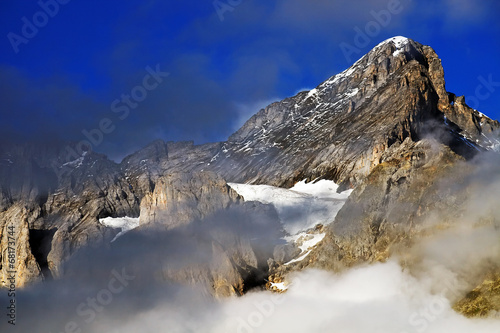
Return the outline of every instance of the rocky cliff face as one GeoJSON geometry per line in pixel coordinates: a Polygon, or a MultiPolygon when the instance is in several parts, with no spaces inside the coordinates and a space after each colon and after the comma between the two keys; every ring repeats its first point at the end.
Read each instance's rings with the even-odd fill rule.
{"type": "Polygon", "coordinates": [[[328,178],[340,183],[354,186],[367,176],[379,163],[384,152],[394,144],[401,143],[407,138],[416,141],[441,128],[440,141],[451,147],[461,155],[470,156],[481,146],[490,148],[496,141],[490,136],[500,128],[498,122],[481,118],[479,113],[467,107],[461,98],[451,100],[445,89],[444,72],[439,59],[431,48],[401,37],[391,39],[381,43],[347,70],[331,78],[312,90],[270,105],[256,114],[224,144],[212,165],[231,181],[271,184],[281,186],[291,186],[295,182],[303,179],[328,178]]]}
{"type": "Polygon", "coordinates": [[[220,210],[227,209],[230,205],[238,203],[243,200],[236,192],[229,187],[223,178],[211,172],[180,173],[169,174],[159,178],[156,183],[154,191],[144,197],[141,203],[140,223],[143,225],[150,223],[159,223],[169,228],[174,228],[180,225],[188,224],[196,220],[201,220],[211,215],[220,210]]]}
{"type": "Polygon", "coordinates": [[[204,253],[207,257],[203,263],[197,262],[193,265],[192,260],[180,260],[188,263],[184,266],[172,268],[168,262],[164,261],[163,275],[165,279],[180,282],[204,283],[217,296],[240,295],[251,286],[261,284],[268,270],[267,259],[273,256],[274,247],[283,235],[277,213],[271,205],[264,205],[257,202],[246,202],[217,174],[205,171],[201,172],[168,174],[157,180],[154,192],[146,195],[141,203],[140,229],[167,230],[186,228],[194,228],[193,234],[195,238],[194,247],[200,249],[194,252],[204,253]]]}
{"type": "MultiPolygon", "coordinates": [[[[170,232],[192,228],[205,221],[217,231],[206,231],[206,238],[193,230],[200,251],[210,254],[206,262],[179,268],[163,262],[160,270],[164,279],[204,281],[217,296],[242,293],[268,273],[267,259],[273,257],[273,249],[259,247],[249,234],[222,227],[215,220],[225,221],[235,227],[251,216],[250,226],[265,220],[274,241],[281,236],[276,211],[265,205],[246,203],[225,182],[236,182],[290,187],[300,180],[330,179],[343,186],[339,189],[354,188],[353,194],[332,224],[326,228],[327,236],[305,261],[292,265],[274,267],[270,278],[282,279],[288,271],[311,265],[335,270],[362,262],[382,260],[401,247],[409,246],[413,238],[426,232],[425,224],[435,211],[445,212],[444,225],[458,214],[464,196],[441,191],[438,183],[454,167],[482,151],[500,149],[499,123],[468,107],[464,99],[446,91],[441,61],[431,48],[400,36],[383,42],[345,71],[327,80],[314,89],[272,104],[257,113],[225,142],[197,146],[190,142],[155,142],[126,158],[118,164],[97,153],[84,151],[71,144],[29,145],[1,145],[0,150],[0,226],[2,250],[1,269],[2,282],[7,283],[6,238],[8,226],[15,225],[19,280],[28,283],[64,275],[63,263],[81,249],[90,246],[109,246],[109,241],[118,231],[103,226],[98,219],[106,217],[141,217],[139,231],[159,227],[170,232]]],[[[274,252],[278,263],[297,251],[282,244],[274,252]]]]}
{"type": "Polygon", "coordinates": [[[19,204],[16,204],[0,214],[0,220],[1,256],[1,264],[2,268],[1,275],[1,280],[10,286],[9,279],[13,278],[19,288],[31,283],[42,280],[42,263],[37,261],[33,253],[32,245],[37,245],[30,242],[30,235],[29,224],[39,213],[29,209],[19,204]]]}
{"type": "Polygon", "coordinates": [[[252,288],[262,286],[268,275],[269,269],[267,260],[273,256],[273,251],[279,240],[283,235],[277,214],[272,206],[252,202],[250,203],[242,202],[201,220],[185,226],[189,233],[189,241],[183,234],[181,239],[185,239],[190,246],[190,253],[195,255],[186,256],[181,250],[180,255],[163,259],[158,261],[163,279],[181,283],[202,284],[208,292],[217,297],[241,295],[252,288]],[[203,253],[203,261],[198,257],[203,253]]]}
{"type": "MultiPolygon", "coordinates": [[[[394,145],[383,154],[380,164],[376,166],[363,183],[355,189],[328,229],[327,237],[309,257],[309,261],[301,264],[306,265],[310,264],[335,270],[361,263],[385,260],[402,246],[410,246],[412,239],[425,229],[435,227],[426,223],[439,211],[443,217],[434,216],[441,228],[455,221],[460,214],[465,200],[465,192],[447,194],[444,190],[448,184],[444,181],[457,164],[465,160],[436,141],[425,139],[416,143],[408,139],[401,144],[394,145]]],[[[454,180],[457,184],[464,181],[466,171],[462,174],[455,174],[454,180]]]]}
{"type": "MultiPolygon", "coordinates": [[[[126,216],[135,217],[139,216],[141,199],[154,190],[156,181],[168,170],[189,171],[213,156],[218,144],[211,144],[195,147],[192,142],[178,143],[156,141],[142,150],[125,158],[120,165],[112,161],[103,155],[88,151],[79,152],[75,145],[56,142],[48,144],[24,144],[4,145],[0,146],[0,211],[5,212],[5,219],[0,220],[2,229],[7,224],[19,225],[21,220],[16,214],[7,214],[12,207],[24,206],[28,210],[33,212],[27,227],[30,232],[19,244],[28,253],[35,252],[30,250],[30,238],[40,238],[39,242],[49,242],[50,250],[43,256],[39,265],[47,268],[31,280],[62,276],[62,264],[80,248],[90,245],[97,246],[108,242],[108,238],[118,232],[105,227],[99,223],[99,218],[126,216]]],[[[6,265],[1,265],[1,272],[5,275],[6,265]]]]}
{"type": "MultiPolygon", "coordinates": [[[[2,200],[2,209],[6,218],[1,221],[7,225],[12,224],[22,226],[20,221],[27,220],[28,235],[20,240],[19,246],[29,251],[31,242],[42,243],[48,242],[50,250],[42,256],[38,265],[46,267],[44,278],[58,277],[60,273],[59,267],[77,248],[102,240],[109,232],[98,223],[98,217],[138,214],[138,200],[130,190],[126,181],[120,176],[118,166],[102,155],[90,152],[83,152],[81,156],[66,157],[67,150],[70,145],[17,145],[13,147],[2,147],[2,155],[4,163],[0,166],[2,200]],[[30,219],[8,214],[16,207],[21,207],[30,212],[30,219]]],[[[2,265],[2,272],[5,272],[6,266],[2,265]]],[[[33,253],[38,250],[33,248],[33,253]]]]}
{"type": "MultiPolygon", "coordinates": [[[[189,249],[177,249],[174,254],[170,251],[156,260],[159,272],[163,279],[183,283],[202,283],[215,297],[241,295],[247,290],[262,283],[269,269],[267,259],[273,256],[273,250],[283,233],[276,211],[271,205],[264,205],[257,202],[246,202],[218,175],[212,172],[193,172],[168,174],[159,178],[152,193],[145,196],[141,202],[140,227],[136,232],[147,231],[162,232],[173,230],[179,239],[185,239],[189,249]],[[203,254],[203,260],[199,260],[199,254],[203,254]]],[[[126,238],[120,243],[127,247],[126,238]]]]}

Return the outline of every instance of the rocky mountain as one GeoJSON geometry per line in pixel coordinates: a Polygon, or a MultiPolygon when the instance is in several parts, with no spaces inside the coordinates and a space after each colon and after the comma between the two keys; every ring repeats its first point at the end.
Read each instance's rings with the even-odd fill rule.
{"type": "MultiPolygon", "coordinates": [[[[85,247],[122,247],[130,237],[158,228],[167,233],[183,230],[197,239],[201,251],[209,254],[203,263],[174,268],[159,258],[158,270],[163,280],[203,282],[213,295],[224,296],[243,293],[251,287],[266,284],[281,283],[291,271],[311,266],[337,270],[360,263],[384,260],[435,229],[450,225],[462,216],[474,186],[470,180],[480,168],[467,163],[480,153],[500,150],[499,123],[466,105],[465,98],[446,91],[443,66],[432,48],[403,37],[395,37],[381,43],[345,71],[330,78],[313,89],[272,104],[259,111],[225,142],[199,145],[188,142],[155,142],[126,158],[118,164],[97,153],[83,149],[75,144],[3,144],[0,148],[0,235],[2,247],[1,268],[2,283],[6,283],[6,240],[9,228],[15,226],[18,279],[22,285],[66,275],[63,264],[85,247]],[[228,183],[263,184],[289,188],[303,180],[312,181],[319,179],[331,180],[340,185],[337,191],[354,190],[342,209],[326,223],[306,232],[319,240],[305,258],[297,260],[299,243],[283,244],[285,232],[279,222],[283,222],[271,204],[250,202],[234,191],[228,183]],[[111,245],[118,231],[103,225],[99,219],[124,216],[139,217],[140,226],[111,245]],[[269,237],[262,246],[254,240],[262,238],[262,234],[253,234],[249,230],[261,230],[263,220],[269,237]],[[450,174],[457,179],[462,191],[448,191],[450,174]],[[428,227],[427,222],[436,216],[437,211],[442,217],[439,224],[428,227]],[[191,229],[195,225],[205,225],[203,235],[191,229]],[[287,266],[284,262],[295,257],[295,261],[287,266]],[[238,225],[252,226],[240,231],[238,225]]],[[[489,212],[485,222],[498,227],[498,222],[489,212]]]]}
{"type": "Polygon", "coordinates": [[[303,179],[327,178],[353,187],[367,176],[374,167],[380,163],[381,157],[389,147],[408,138],[416,142],[432,133],[440,135],[439,140],[460,155],[470,157],[477,151],[496,148],[499,124],[467,106],[463,98],[447,93],[445,89],[444,72],[439,58],[431,48],[402,37],[397,37],[383,42],[345,71],[327,80],[314,89],[272,104],[255,114],[244,126],[231,136],[211,162],[214,167],[232,181],[270,184],[288,187],[303,179]]]}

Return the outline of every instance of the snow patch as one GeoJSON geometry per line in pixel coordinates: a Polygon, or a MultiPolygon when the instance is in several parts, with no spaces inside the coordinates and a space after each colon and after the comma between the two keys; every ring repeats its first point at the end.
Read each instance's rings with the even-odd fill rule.
{"type": "Polygon", "coordinates": [[[319,224],[326,225],[333,221],[353,190],[349,190],[337,193],[339,186],[332,181],[328,180],[321,180],[308,183],[304,180],[297,183],[291,188],[287,189],[266,185],[252,185],[246,184],[228,183],[237,193],[243,196],[246,201],[258,201],[265,204],[272,204],[276,209],[284,229],[290,235],[283,238],[289,243],[296,243],[301,251],[297,257],[284,264],[287,265],[301,261],[307,257],[315,246],[324,239],[325,234],[310,230],[319,224]]]}
{"type": "Polygon", "coordinates": [[[345,93],[346,96],[348,97],[352,97],[356,95],[359,91],[359,89],[357,88],[353,88],[355,89],[352,89],[345,93]]]}
{"type": "Polygon", "coordinates": [[[122,230],[110,241],[113,242],[117,239],[122,236],[129,231],[139,226],[139,218],[123,217],[119,217],[115,218],[111,217],[107,217],[99,220],[100,223],[107,227],[118,228],[122,230]]]}
{"type": "Polygon", "coordinates": [[[317,198],[326,198],[346,200],[352,192],[352,190],[347,190],[340,193],[337,193],[339,186],[332,181],[328,180],[318,180],[320,181],[306,183],[306,180],[302,180],[294,185],[290,190],[297,192],[304,193],[311,195],[317,198]]]}
{"type": "Polygon", "coordinates": [[[393,54],[393,56],[396,56],[404,52],[404,47],[408,44],[410,40],[408,38],[401,36],[396,36],[391,38],[390,38],[378,44],[374,49],[380,48],[380,47],[389,43],[393,43],[396,47],[396,49],[393,54]]]}
{"type": "Polygon", "coordinates": [[[405,37],[401,36],[396,36],[391,38],[390,38],[378,44],[375,48],[378,48],[382,46],[392,42],[397,47],[395,48],[400,49],[404,47],[409,41],[409,39],[405,37]]]}
{"type": "Polygon", "coordinates": [[[395,57],[404,52],[404,48],[400,48],[402,49],[397,49],[393,54],[394,58],[395,57]]]}
{"type": "Polygon", "coordinates": [[[307,96],[306,95],[306,99],[314,95],[319,91],[315,88],[315,89],[310,90],[307,96]]]}
{"type": "Polygon", "coordinates": [[[77,168],[81,166],[83,162],[84,158],[85,157],[81,157],[77,159],[63,164],[63,166],[67,166],[77,168]]]}
{"type": "Polygon", "coordinates": [[[491,137],[486,136],[483,132],[481,135],[485,138],[484,144],[482,145],[481,146],[486,149],[491,151],[500,152],[500,142],[498,139],[491,137]]]}
{"type": "Polygon", "coordinates": [[[87,151],[84,151],[81,156],[77,159],[63,164],[63,166],[67,166],[71,167],[76,168],[80,167],[82,165],[86,155],[87,155],[87,151]]]}
{"type": "Polygon", "coordinates": [[[299,262],[306,258],[311,252],[311,250],[308,251],[308,252],[295,259],[293,259],[288,262],[284,264],[286,266],[296,262],[299,262]]]}
{"type": "Polygon", "coordinates": [[[298,258],[293,259],[283,265],[288,265],[295,262],[298,262],[304,259],[309,255],[313,248],[323,240],[326,234],[327,233],[309,234],[305,232],[301,232],[295,235],[285,237],[285,239],[288,243],[292,243],[300,244],[298,247],[301,251],[298,258]]]}
{"type": "Polygon", "coordinates": [[[302,239],[304,239],[299,247],[300,250],[301,248],[301,254],[302,254],[313,248],[315,246],[320,242],[322,241],[326,234],[325,233],[315,234],[307,234],[306,232],[302,232],[292,236],[288,236],[284,238],[289,242],[292,241],[297,243],[298,242],[302,239]]]}
{"type": "Polygon", "coordinates": [[[286,287],[284,282],[278,283],[276,283],[270,282],[271,286],[271,288],[276,288],[276,289],[284,291],[288,289],[288,287],[287,285],[286,287]]]}

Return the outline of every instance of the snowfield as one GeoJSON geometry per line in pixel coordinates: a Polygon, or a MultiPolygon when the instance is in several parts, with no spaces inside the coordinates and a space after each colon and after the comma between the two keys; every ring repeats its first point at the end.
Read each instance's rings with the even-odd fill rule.
{"type": "Polygon", "coordinates": [[[267,204],[272,204],[275,208],[286,232],[290,235],[284,238],[287,242],[297,244],[301,252],[298,257],[284,264],[287,265],[300,261],[306,258],[314,247],[324,238],[325,233],[314,233],[309,230],[319,224],[323,225],[327,225],[333,221],[352,191],[351,189],[337,194],[338,185],[332,181],[326,180],[318,180],[320,181],[307,183],[304,181],[297,183],[294,187],[287,189],[266,185],[255,185],[231,183],[227,184],[239,194],[243,196],[246,201],[256,201],[267,204]]]}
{"type": "Polygon", "coordinates": [[[283,225],[284,229],[291,235],[295,235],[300,232],[314,227],[318,224],[326,225],[332,222],[338,212],[342,207],[353,190],[348,190],[337,194],[338,185],[331,181],[325,180],[321,180],[315,183],[302,181],[291,188],[287,189],[266,185],[252,185],[231,183],[227,184],[239,194],[243,196],[246,201],[257,201],[267,204],[272,204],[276,209],[283,225]]]}

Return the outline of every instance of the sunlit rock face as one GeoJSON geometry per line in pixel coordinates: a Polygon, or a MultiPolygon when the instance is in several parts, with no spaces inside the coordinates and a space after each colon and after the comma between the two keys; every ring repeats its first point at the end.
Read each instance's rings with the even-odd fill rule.
{"type": "Polygon", "coordinates": [[[432,132],[443,143],[459,154],[469,157],[478,150],[487,149],[497,143],[493,132],[498,130],[499,124],[465,105],[463,98],[452,97],[445,90],[444,73],[440,60],[432,48],[402,37],[396,37],[381,43],[347,70],[327,80],[314,89],[272,104],[260,111],[247,121],[244,126],[231,136],[211,163],[230,181],[242,183],[250,182],[291,187],[294,183],[303,179],[328,178],[346,186],[355,185],[365,178],[380,162],[383,154],[388,148],[397,143],[401,144],[407,137],[416,142],[432,132]]]}

